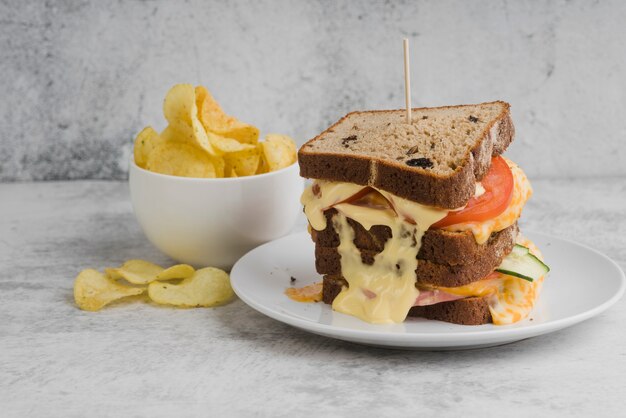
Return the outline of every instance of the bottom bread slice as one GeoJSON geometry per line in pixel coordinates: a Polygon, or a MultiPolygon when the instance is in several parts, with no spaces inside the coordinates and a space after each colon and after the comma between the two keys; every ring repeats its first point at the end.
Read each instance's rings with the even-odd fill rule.
{"type": "MultiPolygon", "coordinates": [[[[407,316],[416,317],[422,317],[427,319],[444,321],[456,324],[467,325],[479,325],[493,322],[486,297],[480,298],[474,297],[439,303],[433,305],[412,307],[407,316]]],[[[347,286],[347,282],[341,276],[332,276],[326,275],[323,280],[323,303],[331,304],[336,297],[341,291],[343,286],[347,286]]]]}

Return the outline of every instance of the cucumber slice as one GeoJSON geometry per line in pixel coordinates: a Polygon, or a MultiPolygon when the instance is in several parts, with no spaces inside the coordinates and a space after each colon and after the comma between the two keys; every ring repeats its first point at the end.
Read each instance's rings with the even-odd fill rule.
{"type": "Polygon", "coordinates": [[[538,279],[550,271],[549,267],[531,253],[528,248],[518,244],[516,244],[510,254],[506,256],[496,270],[501,273],[517,277],[531,282],[538,279]]]}

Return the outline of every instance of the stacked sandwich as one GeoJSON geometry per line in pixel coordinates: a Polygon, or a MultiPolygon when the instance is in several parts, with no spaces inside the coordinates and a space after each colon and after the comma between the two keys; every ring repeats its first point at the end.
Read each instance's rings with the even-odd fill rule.
{"type": "Polygon", "coordinates": [[[335,310],[372,323],[399,323],[409,315],[461,324],[510,324],[527,317],[535,304],[547,269],[537,248],[519,233],[517,222],[525,203],[532,193],[528,179],[517,165],[501,156],[513,139],[514,129],[507,103],[497,101],[475,105],[414,109],[409,124],[404,110],[352,112],[301,147],[298,157],[302,176],[314,180],[301,197],[315,245],[316,269],[323,276],[322,297],[335,310]]]}

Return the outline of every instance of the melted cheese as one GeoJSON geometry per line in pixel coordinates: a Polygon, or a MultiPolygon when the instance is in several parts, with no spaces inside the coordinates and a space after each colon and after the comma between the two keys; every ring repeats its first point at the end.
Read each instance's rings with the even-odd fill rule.
{"type": "MultiPolygon", "coordinates": [[[[493,323],[497,325],[505,325],[517,322],[527,317],[533,308],[541,290],[544,276],[532,282],[497,272],[494,272],[486,279],[471,283],[465,286],[449,288],[443,287],[432,287],[432,291],[436,289],[450,294],[468,297],[488,297],[488,303],[493,323]]],[[[537,247],[529,240],[520,235],[516,242],[529,248],[530,252],[542,260],[543,258],[537,247]]]]}
{"type": "Polygon", "coordinates": [[[319,181],[316,194],[311,186],[305,191],[301,199],[311,226],[318,231],[326,228],[326,219],[322,212],[332,205],[339,213],[333,217],[333,226],[339,237],[338,251],[341,257],[341,267],[342,275],[348,284],[333,301],[333,310],[357,317],[367,322],[379,324],[399,323],[403,322],[419,294],[416,284],[415,271],[417,267],[417,258],[423,235],[430,226],[447,215],[448,211],[423,205],[403,199],[383,191],[378,190],[400,212],[415,220],[415,224],[408,223],[391,209],[380,209],[344,203],[338,203],[356,194],[364,186],[319,181]],[[375,225],[385,225],[391,229],[393,239],[387,240],[383,251],[376,255],[372,265],[367,265],[362,262],[360,250],[354,245],[354,231],[347,222],[347,218],[353,219],[368,230],[375,225]]]}
{"type": "Polygon", "coordinates": [[[486,221],[461,223],[442,228],[444,230],[460,232],[470,230],[473,234],[477,243],[482,244],[486,242],[493,232],[500,231],[514,224],[520,216],[523,208],[527,201],[532,196],[532,188],[524,172],[513,162],[505,158],[505,159],[511,170],[514,180],[514,189],[511,202],[505,211],[496,217],[486,221]]]}
{"type": "Polygon", "coordinates": [[[384,210],[344,203],[335,205],[334,208],[345,215],[345,216],[354,220],[363,226],[366,230],[370,230],[373,225],[383,225],[390,226],[397,221],[397,216],[393,210],[389,209],[384,209],[384,210]]]}
{"type": "Polygon", "coordinates": [[[347,215],[358,222],[365,221],[364,227],[371,224],[368,213],[364,216],[361,208],[349,204],[342,208],[338,207],[339,212],[333,219],[333,225],[339,236],[339,243],[338,251],[341,257],[341,272],[348,284],[333,301],[333,310],[355,316],[367,322],[378,324],[403,322],[419,294],[416,284],[417,255],[424,232],[434,223],[446,216],[447,212],[427,209],[414,219],[419,219],[416,225],[411,225],[396,216],[388,216],[386,225],[391,229],[393,238],[386,241],[383,251],[375,256],[372,266],[362,263],[360,250],[354,245],[354,231],[347,222],[347,215]],[[357,211],[346,210],[348,205],[357,211]]]}
{"type": "MultiPolygon", "coordinates": [[[[499,325],[511,324],[519,321],[525,318],[530,314],[541,291],[543,285],[544,275],[535,281],[531,282],[515,277],[502,274],[503,278],[497,293],[488,300],[490,310],[494,324],[499,325]]],[[[543,258],[537,247],[531,241],[519,236],[518,243],[529,248],[530,252],[543,261],[543,258]]]]}
{"type": "Polygon", "coordinates": [[[320,231],[326,228],[326,219],[323,213],[324,210],[354,195],[363,189],[365,186],[350,183],[338,182],[333,182],[317,180],[314,185],[306,188],[301,197],[301,202],[304,207],[304,211],[311,226],[316,230],[320,231]],[[318,187],[319,191],[317,195],[313,192],[313,187],[318,187]]]}

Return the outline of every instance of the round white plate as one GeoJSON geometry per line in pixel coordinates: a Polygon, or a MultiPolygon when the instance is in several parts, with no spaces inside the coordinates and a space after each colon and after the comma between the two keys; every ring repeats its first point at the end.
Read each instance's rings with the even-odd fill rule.
{"type": "Polygon", "coordinates": [[[301,329],[320,335],[363,344],[388,347],[437,350],[446,349],[465,349],[491,346],[509,343],[562,329],[590,318],[608,309],[623,295],[626,285],[624,273],[616,263],[598,251],[574,242],[537,233],[524,233],[538,245],[551,269],[536,307],[528,318],[515,324],[507,326],[495,326],[491,324],[476,326],[465,326],[410,317],[403,324],[385,325],[374,325],[363,322],[356,318],[333,311],[330,306],[323,303],[301,303],[293,301],[284,295],[284,290],[291,286],[291,277],[296,278],[295,286],[299,287],[322,280],[314,268],[314,246],[307,232],[300,232],[269,242],[249,252],[236,263],[231,272],[231,281],[236,294],[248,305],[269,317],[301,329]]]}

